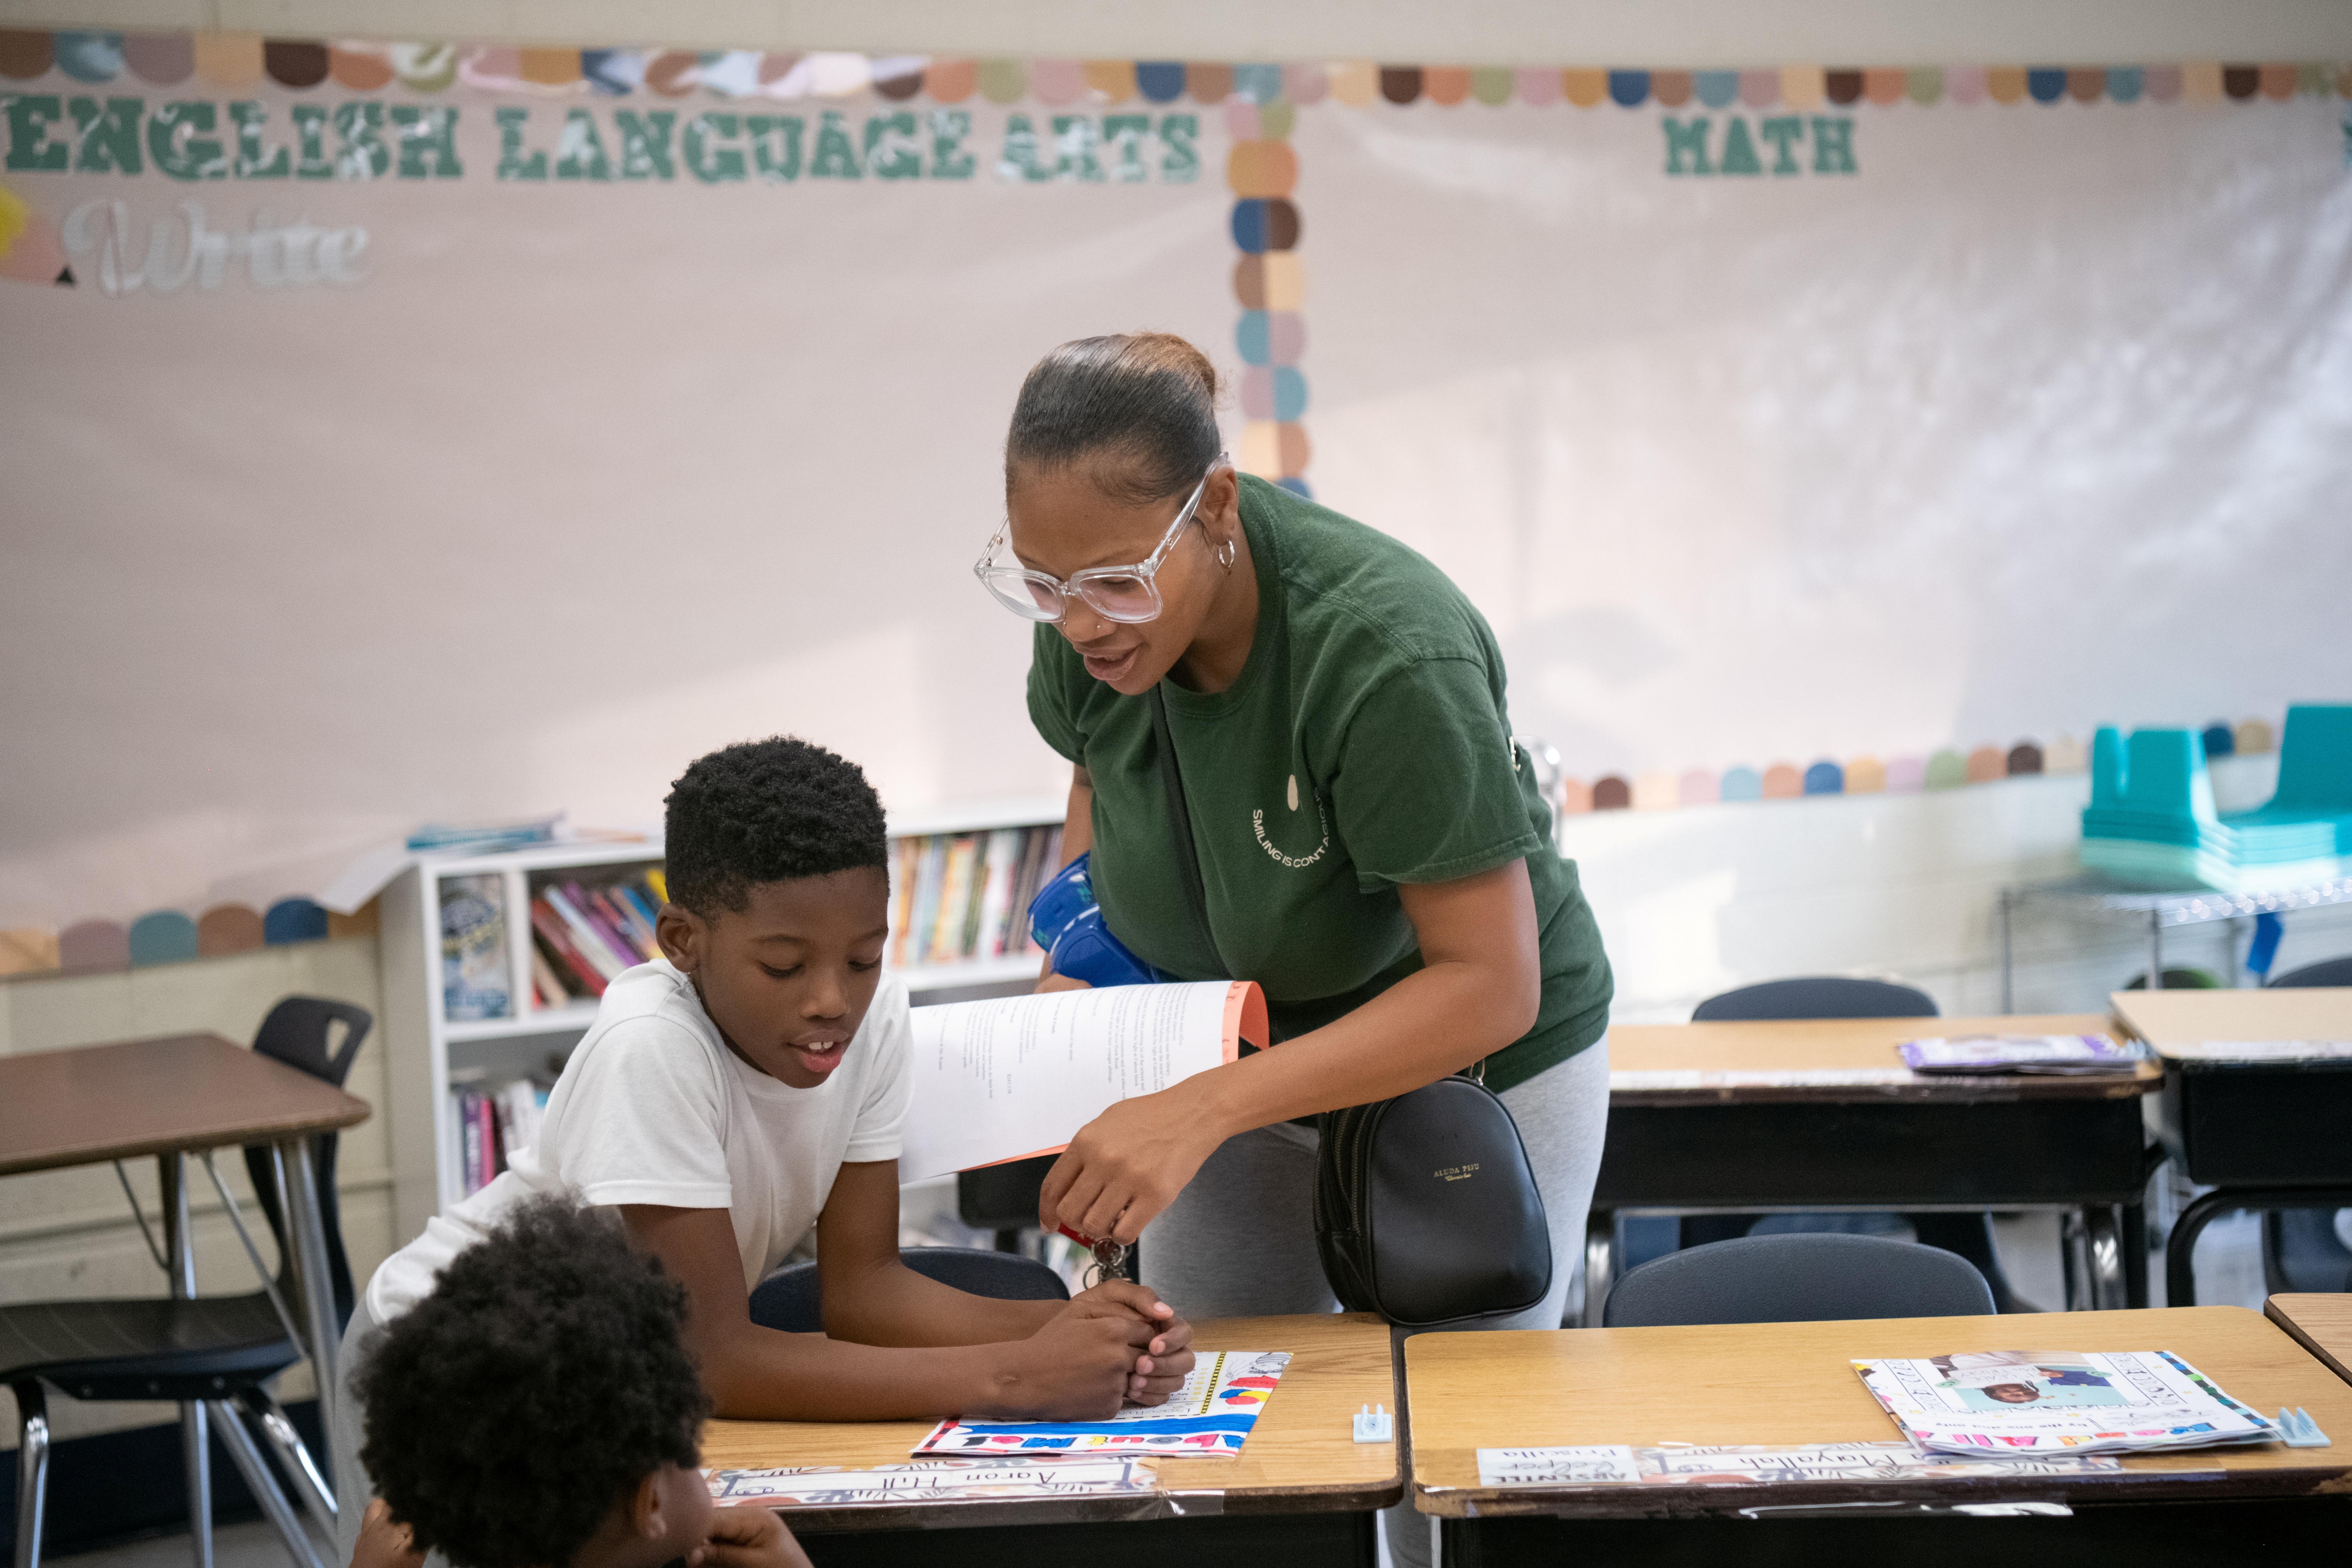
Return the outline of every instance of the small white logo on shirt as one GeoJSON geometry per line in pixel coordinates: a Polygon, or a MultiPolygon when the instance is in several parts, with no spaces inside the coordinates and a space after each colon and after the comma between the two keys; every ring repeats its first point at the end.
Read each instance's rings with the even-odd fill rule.
{"type": "MultiPolygon", "coordinates": [[[[1262,809],[1253,809],[1253,826],[1256,840],[1272,859],[1288,868],[1298,869],[1311,866],[1320,859],[1328,848],[1329,839],[1328,822],[1319,797],[1316,801],[1321,841],[1312,853],[1304,857],[1286,855],[1269,841],[1264,825],[1265,815],[1262,809]]],[[[1290,784],[1293,812],[1297,809],[1296,799],[1297,779],[1292,774],[1290,784]]]]}

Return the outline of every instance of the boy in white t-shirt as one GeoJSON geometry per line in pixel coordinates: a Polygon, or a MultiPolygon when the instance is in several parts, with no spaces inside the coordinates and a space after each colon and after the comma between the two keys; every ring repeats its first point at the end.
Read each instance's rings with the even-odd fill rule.
{"type": "MultiPolygon", "coordinates": [[[[551,1094],[538,1140],[488,1186],[442,1215],[376,1271],[352,1318],[343,1365],[357,1365],[361,1342],[430,1293],[436,1273],[518,1203],[541,1194],[619,1210],[633,1243],[656,1256],[690,1295],[687,1340],[720,1416],[860,1421],[969,1414],[1013,1418],[1104,1418],[1126,1402],[1161,1403],[1192,1370],[1191,1327],[1143,1286],[1111,1281],[1065,1303],[982,1299],[914,1274],[898,1259],[897,1160],[908,1097],[908,1007],[903,984],[881,969],[887,928],[887,842],[880,801],[854,763],[795,738],[733,745],[696,761],[667,800],[667,888],[656,933],[666,957],[615,978],[551,1094]],[[794,1335],[752,1325],[748,1294],[814,1222],[817,1229],[824,1334],[794,1335]]],[[[346,1383],[335,1453],[347,1498],[367,1495],[353,1456],[362,1413],[346,1383]]],[[[345,1506],[346,1554],[362,1510],[345,1506]]]]}

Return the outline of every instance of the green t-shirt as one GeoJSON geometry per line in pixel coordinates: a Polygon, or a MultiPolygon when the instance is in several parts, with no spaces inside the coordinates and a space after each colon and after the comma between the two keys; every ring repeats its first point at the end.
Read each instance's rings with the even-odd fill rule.
{"type": "Polygon", "coordinates": [[[1555,853],[1533,771],[1510,745],[1502,656],[1486,620],[1443,573],[1400,542],[1252,477],[1241,479],[1241,515],[1259,581],[1259,620],[1245,667],[1230,689],[1206,695],[1161,680],[1214,936],[1213,952],[1199,930],[1181,879],[1148,698],[1127,698],[1093,678],[1055,626],[1035,628],[1029,710],[1042,737],[1092,776],[1092,882],[1110,930],[1143,961],[1184,978],[1244,977],[1262,984],[1279,1037],[1292,1037],[1341,1016],[1422,965],[1396,886],[1455,879],[1526,858],[1541,933],[1542,1003],[1533,1028],[1487,1064],[1488,1086],[1507,1089],[1575,1054],[1605,1032],[1612,976],[1573,866],[1555,853]]]}

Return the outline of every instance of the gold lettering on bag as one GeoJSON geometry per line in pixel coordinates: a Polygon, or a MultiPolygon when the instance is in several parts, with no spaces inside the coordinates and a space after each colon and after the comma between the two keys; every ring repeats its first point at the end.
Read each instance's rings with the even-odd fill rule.
{"type": "Polygon", "coordinates": [[[1479,1163],[1471,1163],[1464,1165],[1438,1169],[1433,1173],[1433,1178],[1450,1183],[1468,1179],[1482,1168],[1479,1163]]]}

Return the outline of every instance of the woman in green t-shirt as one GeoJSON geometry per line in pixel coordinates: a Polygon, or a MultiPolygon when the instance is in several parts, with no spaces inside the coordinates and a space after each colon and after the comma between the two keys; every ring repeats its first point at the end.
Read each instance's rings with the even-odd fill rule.
{"type": "MultiPolygon", "coordinates": [[[[1547,1208],[1554,1251],[1553,1290],[1541,1306],[1496,1327],[1557,1327],[1581,1238],[1606,1126],[1609,967],[1573,865],[1559,858],[1528,759],[1510,742],[1503,661],[1486,621],[1441,571],[1390,537],[1232,468],[1220,450],[1214,370],[1182,339],[1148,334],[1081,340],[1054,350],[1025,378],[1006,443],[1007,528],[980,569],[992,593],[1036,626],[1028,700],[1037,731],[1075,766],[1063,845],[1066,860],[1091,851],[1091,882],[1109,931],[1144,962],[1184,979],[1249,978],[1264,987],[1280,1046],[1110,1109],[1081,1131],[1045,1181],[1043,1216],[1090,1236],[1137,1238],[1153,1281],[1194,1319],[1334,1310],[1312,1232],[1313,1113],[1395,1097],[1479,1062],[1519,1124],[1547,1208]],[[1186,891],[1148,695],[1158,687],[1174,746],[1210,921],[1203,934],[1186,891]]],[[[1080,984],[1048,973],[1040,990],[1080,984]]]]}

